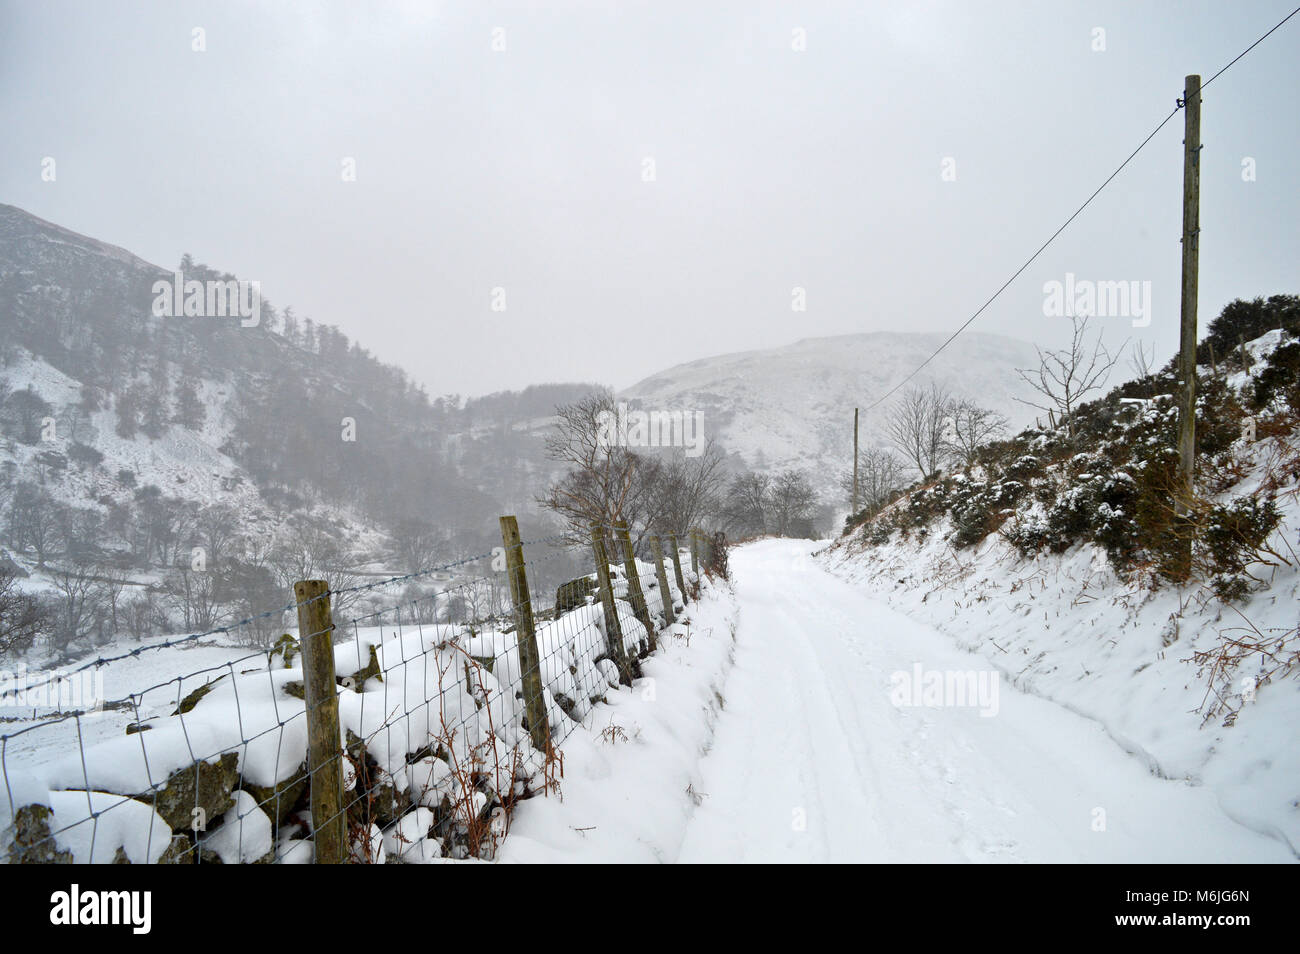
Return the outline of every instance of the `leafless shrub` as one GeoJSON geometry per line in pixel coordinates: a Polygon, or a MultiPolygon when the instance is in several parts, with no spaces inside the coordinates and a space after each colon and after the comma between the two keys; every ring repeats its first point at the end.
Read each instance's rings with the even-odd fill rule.
{"type": "Polygon", "coordinates": [[[1072,320],[1072,336],[1069,348],[1048,351],[1038,348],[1039,367],[1031,369],[1017,369],[1017,373],[1041,396],[1045,403],[1019,399],[1023,403],[1041,410],[1058,412],[1066,424],[1067,432],[1072,434],[1071,416],[1076,408],[1091,394],[1103,388],[1121,353],[1111,354],[1104,346],[1100,332],[1091,345],[1085,342],[1088,319],[1074,316],[1072,320]]]}
{"type": "Polygon", "coordinates": [[[633,529],[648,527],[658,515],[650,490],[660,478],[661,464],[656,460],[632,452],[605,439],[607,415],[617,414],[612,392],[599,390],[569,405],[562,405],[556,409],[556,426],[546,440],[547,455],[551,460],[568,468],[568,472],[537,499],[538,504],[558,516],[576,543],[586,542],[592,523],[607,526],[624,519],[633,529]]]}
{"type": "Polygon", "coordinates": [[[908,461],[916,466],[923,480],[940,469],[945,459],[945,427],[952,401],[948,392],[935,383],[926,388],[916,387],[908,389],[891,408],[887,416],[886,430],[891,440],[908,461]]]}
{"type": "Polygon", "coordinates": [[[1008,420],[1001,414],[969,400],[958,400],[950,403],[948,414],[949,421],[944,434],[944,448],[951,459],[963,466],[970,467],[976,463],[981,447],[1005,433],[1008,420]]]}
{"type": "MultiPolygon", "coordinates": [[[[883,448],[870,448],[860,451],[858,462],[857,510],[874,514],[890,502],[904,485],[904,464],[893,452],[883,448]]],[[[843,474],[840,481],[841,490],[851,502],[853,495],[853,475],[851,469],[843,474]]]]}

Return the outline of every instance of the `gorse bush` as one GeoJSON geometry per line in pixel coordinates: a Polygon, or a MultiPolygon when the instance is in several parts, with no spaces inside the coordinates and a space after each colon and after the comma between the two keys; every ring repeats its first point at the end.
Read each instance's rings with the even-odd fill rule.
{"type": "Polygon", "coordinates": [[[1252,562],[1271,562],[1267,558],[1271,553],[1266,548],[1266,542],[1280,522],[1281,514],[1274,497],[1240,497],[1225,505],[1214,505],[1204,517],[1201,541],[1204,553],[1212,572],[1241,575],[1252,562]]]}
{"type": "Polygon", "coordinates": [[[1198,345],[1197,358],[1198,364],[1208,365],[1211,361],[1211,352],[1219,362],[1239,360],[1240,343],[1253,341],[1271,330],[1281,329],[1293,336],[1300,335],[1300,297],[1292,295],[1275,295],[1266,299],[1258,298],[1248,301],[1239,299],[1228,304],[1211,323],[1205,337],[1198,345]]]}
{"type": "Polygon", "coordinates": [[[1135,503],[1136,536],[1149,560],[1160,574],[1168,579],[1176,580],[1184,576],[1187,570],[1182,542],[1182,527],[1178,526],[1178,517],[1172,502],[1178,479],[1179,453],[1168,445],[1155,451],[1139,468],[1136,476],[1138,491],[1135,503]]]}
{"type": "Polygon", "coordinates": [[[1276,396],[1281,395],[1287,405],[1294,409],[1300,404],[1300,342],[1293,342],[1281,346],[1273,352],[1267,365],[1255,379],[1253,394],[1253,405],[1256,410],[1267,408],[1276,396]]]}

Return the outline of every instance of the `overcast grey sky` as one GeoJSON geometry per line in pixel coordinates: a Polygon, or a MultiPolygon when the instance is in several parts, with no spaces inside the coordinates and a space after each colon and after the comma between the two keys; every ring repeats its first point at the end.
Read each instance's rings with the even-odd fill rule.
{"type": "MultiPolygon", "coordinates": [[[[1172,108],[1186,72],[1210,76],[1292,8],[1290,0],[1199,3],[474,3],[4,2],[0,2],[0,200],[172,267],[183,253],[260,283],[272,302],[342,329],[437,392],[482,393],[544,381],[598,380],[621,387],[680,361],[818,336],[877,330],[951,331],[985,300],[1172,108]],[[793,287],[806,288],[807,312],[791,312],[793,287]],[[56,158],[57,181],[41,181],[43,158],[56,158]],[[491,311],[493,288],[505,288],[506,312],[491,311]],[[356,182],[343,181],[343,159],[355,159],[356,182]],[[955,181],[942,179],[945,157],[955,160],[955,181]],[[194,28],[202,28],[206,51],[193,50],[194,28]]],[[[1209,87],[1203,111],[1201,326],[1234,297],[1300,291],[1300,15],[1209,87]],[[1242,180],[1245,157],[1255,160],[1256,181],[1242,180]]],[[[1114,342],[1141,333],[1167,358],[1177,344],[1182,127],[1181,114],[972,328],[1055,345],[1065,320],[1043,316],[1043,283],[1064,278],[1152,281],[1153,321],[1144,331],[1119,318],[1104,323],[1114,342]]]]}

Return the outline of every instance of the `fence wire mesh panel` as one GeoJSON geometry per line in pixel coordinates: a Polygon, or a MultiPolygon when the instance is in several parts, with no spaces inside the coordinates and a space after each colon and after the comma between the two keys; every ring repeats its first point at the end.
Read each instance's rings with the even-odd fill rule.
{"type": "Polygon", "coordinates": [[[698,582],[687,547],[647,560],[644,533],[626,553],[618,536],[624,528],[596,526],[592,536],[605,545],[605,575],[595,571],[597,548],[563,535],[527,542],[504,536],[505,547],[465,560],[337,591],[300,582],[297,592],[315,594],[230,625],[97,658],[56,674],[31,673],[0,691],[0,859],[13,863],[373,863],[495,856],[519,801],[557,791],[563,776],[563,744],[578,728],[597,729],[597,711],[610,692],[630,683],[671,614],[681,615],[698,582]],[[203,664],[184,675],[160,677],[191,652],[203,664]],[[593,570],[574,577],[575,562],[593,570]]]}

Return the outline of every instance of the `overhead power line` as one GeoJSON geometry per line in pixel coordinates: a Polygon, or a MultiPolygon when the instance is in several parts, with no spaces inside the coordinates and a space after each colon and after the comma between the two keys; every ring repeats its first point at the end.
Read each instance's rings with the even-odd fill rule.
{"type": "MultiPolygon", "coordinates": [[[[1101,184],[1003,284],[934,351],[905,377],[879,398],[865,408],[868,412],[881,404],[911,380],[945,349],[997,299],[1052,243],[1094,200],[1183,107],[1183,101],[1180,97],[1177,104],[1101,184]]],[[[1258,46],[1265,39],[1300,12],[1298,6],[1223,67],[1201,86],[1202,90],[1258,46]]]]}

